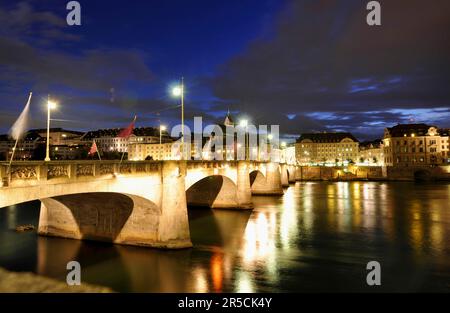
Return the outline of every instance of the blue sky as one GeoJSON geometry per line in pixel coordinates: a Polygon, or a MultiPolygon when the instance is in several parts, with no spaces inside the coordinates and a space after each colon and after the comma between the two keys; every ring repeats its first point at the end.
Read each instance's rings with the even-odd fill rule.
{"type": "Polygon", "coordinates": [[[177,0],[121,1],[82,0],[82,26],[66,26],[66,0],[32,0],[28,1],[3,1],[0,5],[0,109],[0,132],[7,132],[22,108],[30,90],[34,93],[32,105],[33,127],[45,127],[44,101],[48,93],[60,103],[55,115],[54,126],[83,130],[107,127],[124,127],[137,113],[139,126],[174,125],[179,119],[176,99],[170,97],[169,90],[184,75],[186,82],[186,114],[188,119],[201,114],[207,122],[217,121],[229,109],[237,116],[248,116],[255,124],[278,124],[286,138],[294,138],[304,131],[351,131],[361,139],[371,139],[382,136],[383,128],[399,123],[424,122],[450,128],[449,94],[449,42],[446,32],[449,28],[449,2],[437,0],[432,7],[419,0],[382,1],[382,27],[370,28],[365,22],[365,1],[301,0],[181,1],[177,0]]]}

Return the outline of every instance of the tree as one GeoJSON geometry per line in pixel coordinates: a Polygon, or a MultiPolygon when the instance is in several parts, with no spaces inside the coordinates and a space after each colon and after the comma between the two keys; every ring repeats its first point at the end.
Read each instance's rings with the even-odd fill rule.
{"type": "Polygon", "coordinates": [[[44,160],[46,155],[46,147],[45,143],[38,143],[32,153],[31,160],[44,160]]]}
{"type": "Polygon", "coordinates": [[[153,157],[149,155],[145,158],[146,161],[150,161],[153,160],[153,157]]]}

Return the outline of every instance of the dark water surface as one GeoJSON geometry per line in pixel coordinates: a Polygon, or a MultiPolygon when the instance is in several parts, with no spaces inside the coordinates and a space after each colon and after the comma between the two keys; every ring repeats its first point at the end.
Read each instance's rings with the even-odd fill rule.
{"type": "Polygon", "coordinates": [[[78,260],[82,267],[82,281],[107,286],[122,292],[286,292],[309,291],[386,291],[403,292],[426,291],[450,292],[450,184],[385,183],[377,182],[312,182],[297,184],[288,188],[283,197],[254,197],[255,210],[251,212],[196,209],[189,209],[190,230],[194,248],[180,251],[167,251],[64,239],[40,237],[34,232],[17,233],[13,230],[17,225],[38,224],[40,202],[33,202],[0,209],[0,266],[16,271],[30,271],[65,281],[67,261],[78,260]],[[369,288],[366,283],[366,264],[373,259],[381,263],[382,286],[369,288]]]}

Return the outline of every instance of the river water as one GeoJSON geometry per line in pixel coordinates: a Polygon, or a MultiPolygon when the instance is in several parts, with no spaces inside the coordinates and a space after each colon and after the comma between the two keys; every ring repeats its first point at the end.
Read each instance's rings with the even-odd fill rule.
{"type": "Polygon", "coordinates": [[[32,202],[0,209],[0,266],[15,271],[30,271],[65,281],[67,263],[72,260],[80,261],[83,282],[107,286],[119,292],[263,292],[346,291],[383,292],[450,291],[450,184],[422,184],[406,182],[305,182],[290,186],[282,197],[253,197],[255,208],[252,212],[198,209],[188,210],[193,249],[169,251],[37,236],[35,232],[15,233],[15,225],[38,224],[40,202],[32,202]],[[366,263],[377,260],[381,266],[381,286],[368,286],[366,282],[366,263]]]}

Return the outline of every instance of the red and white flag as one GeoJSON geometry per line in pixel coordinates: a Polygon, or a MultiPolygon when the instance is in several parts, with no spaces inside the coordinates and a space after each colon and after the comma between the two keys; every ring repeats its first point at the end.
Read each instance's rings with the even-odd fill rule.
{"type": "Polygon", "coordinates": [[[98,152],[98,150],[95,140],[94,140],[89,152],[88,155],[92,155],[98,152]]]}
{"type": "Polygon", "coordinates": [[[132,134],[135,126],[136,116],[135,116],[133,120],[129,125],[127,128],[121,130],[118,135],[119,138],[124,138],[128,139],[132,134]]]}

